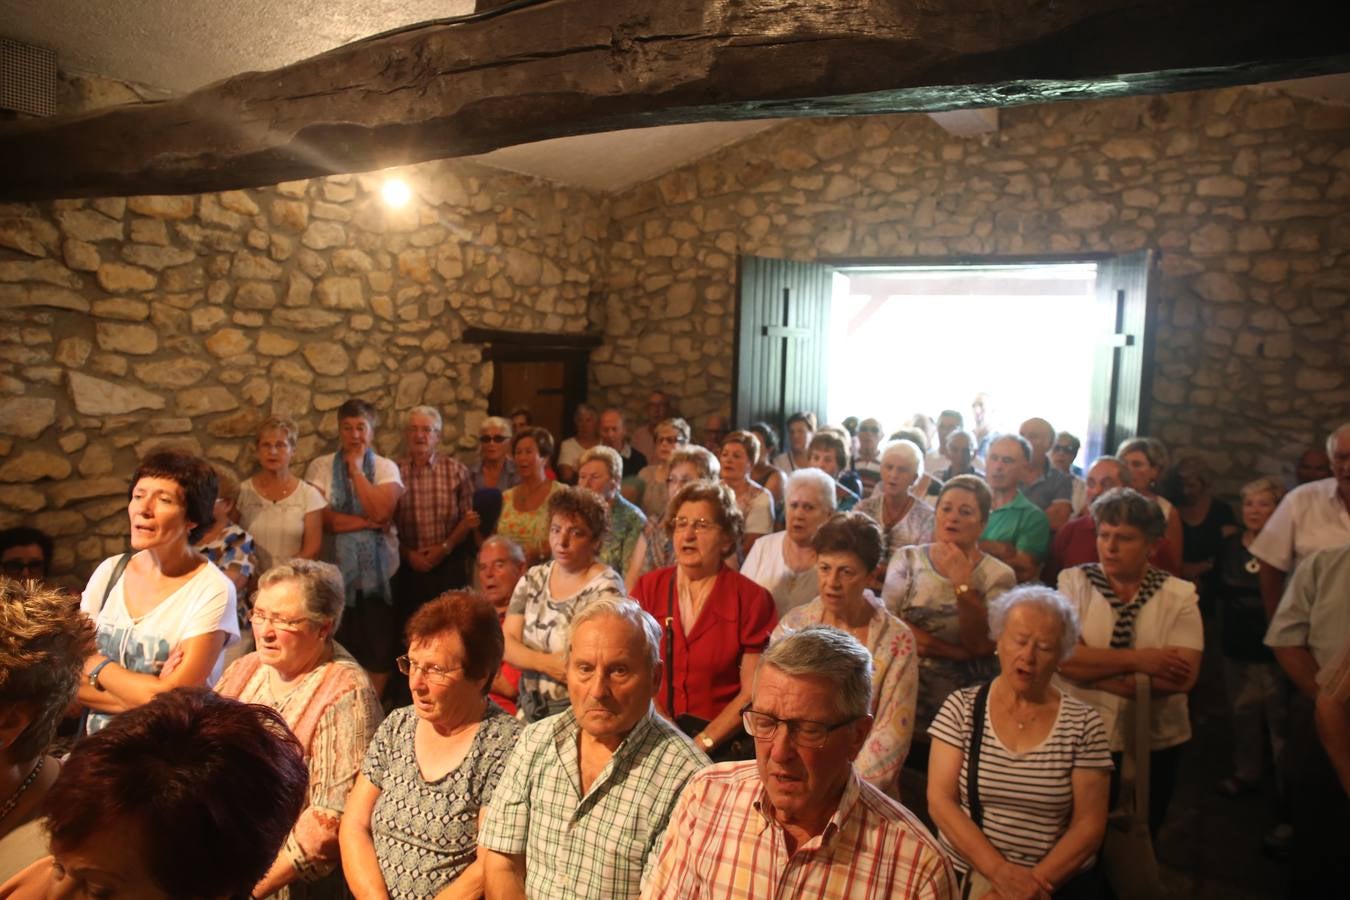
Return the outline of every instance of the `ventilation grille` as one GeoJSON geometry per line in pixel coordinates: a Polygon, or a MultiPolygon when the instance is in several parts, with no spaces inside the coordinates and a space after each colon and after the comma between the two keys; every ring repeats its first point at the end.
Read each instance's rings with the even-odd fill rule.
{"type": "Polygon", "coordinates": [[[0,109],[35,116],[49,116],[54,114],[54,99],[56,76],[56,59],[54,51],[0,37],[0,109]]]}

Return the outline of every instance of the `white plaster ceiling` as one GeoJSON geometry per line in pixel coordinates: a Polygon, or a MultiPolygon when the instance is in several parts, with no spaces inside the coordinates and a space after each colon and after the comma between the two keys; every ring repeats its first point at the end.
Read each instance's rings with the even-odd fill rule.
{"type": "MultiPolygon", "coordinates": [[[[473,12],[474,0],[242,0],[0,0],[0,35],[55,50],[59,69],[105,76],[148,88],[150,93],[181,94],[241,72],[276,68],[367,36],[414,23],[473,12]]],[[[602,191],[617,191],[647,180],[774,125],[773,121],[703,123],[571,137],[506,148],[476,158],[500,168],[602,191]]],[[[1333,102],[1350,103],[1350,76],[1279,83],[1279,88],[1333,102]]]]}

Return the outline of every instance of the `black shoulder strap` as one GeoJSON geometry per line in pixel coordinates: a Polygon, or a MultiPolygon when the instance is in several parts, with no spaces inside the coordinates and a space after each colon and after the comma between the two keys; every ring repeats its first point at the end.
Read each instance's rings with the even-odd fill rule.
{"type": "Polygon", "coordinates": [[[667,615],[665,619],[665,625],[667,641],[667,651],[665,665],[665,675],[667,687],[667,712],[673,721],[676,716],[674,683],[675,673],[674,665],[675,643],[674,618],[673,614],[675,599],[676,582],[678,578],[678,568],[672,568],[668,591],[667,615]]]}
{"type": "Polygon", "coordinates": [[[112,591],[123,575],[128,564],[135,551],[127,551],[117,562],[108,582],[101,602],[100,611],[105,607],[112,591]]]}
{"type": "Polygon", "coordinates": [[[971,819],[978,828],[982,828],[982,805],[980,801],[978,790],[979,763],[985,727],[986,710],[992,682],[985,682],[978,690],[975,699],[973,714],[974,718],[971,741],[971,747],[967,766],[968,800],[971,819]]]}

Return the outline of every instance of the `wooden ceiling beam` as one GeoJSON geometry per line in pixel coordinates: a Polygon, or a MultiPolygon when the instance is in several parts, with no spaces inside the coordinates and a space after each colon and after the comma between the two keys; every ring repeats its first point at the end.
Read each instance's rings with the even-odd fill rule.
{"type": "Polygon", "coordinates": [[[78,116],[0,123],[0,200],[213,191],[474,154],[509,145],[597,131],[707,120],[939,111],[1186,90],[1350,71],[1350,51],[1341,28],[1320,1],[1297,10],[1263,0],[751,0],[542,0],[477,21],[415,27],[354,43],[274,71],[242,74],[173,100],[110,108],[78,116]]]}

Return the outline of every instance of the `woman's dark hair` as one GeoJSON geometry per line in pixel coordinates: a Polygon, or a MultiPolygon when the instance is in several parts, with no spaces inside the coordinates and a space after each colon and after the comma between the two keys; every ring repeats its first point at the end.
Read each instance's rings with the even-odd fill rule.
{"type": "Polygon", "coordinates": [[[362,418],[366,420],[373,431],[378,425],[378,414],[372,405],[358,398],[353,398],[346,401],[338,408],[337,415],[339,420],[354,418],[362,418]]]}
{"type": "Polygon", "coordinates": [[[1105,524],[1137,528],[1150,544],[1162,538],[1166,530],[1166,517],[1156,502],[1131,488],[1117,487],[1103,493],[1091,505],[1089,510],[1096,527],[1105,524]]]}
{"type": "Polygon", "coordinates": [[[484,679],[483,694],[489,693],[495,675],[501,665],[504,653],[504,637],[495,607],[482,595],[472,591],[458,590],[447,592],[424,604],[415,612],[406,625],[405,634],[408,644],[430,641],[443,634],[454,631],[459,636],[464,648],[463,671],[469,679],[484,679]]]}
{"type": "Polygon", "coordinates": [[[860,559],[869,573],[881,562],[884,544],[880,526],[869,516],[856,512],[836,513],[821,526],[813,537],[812,546],[817,554],[847,552],[852,553],[860,559]]]}
{"type": "Polygon", "coordinates": [[[576,519],[583,523],[598,542],[603,537],[609,527],[609,509],[603,498],[589,490],[577,487],[565,487],[550,494],[547,506],[550,525],[554,517],[560,515],[576,519]]]}
{"type": "Polygon", "coordinates": [[[814,432],[817,430],[817,419],[814,412],[806,411],[797,411],[787,418],[785,427],[789,429],[795,423],[800,422],[806,425],[809,431],[814,432]]]}
{"type": "Polygon", "coordinates": [[[157,450],[145,455],[134,473],[128,492],[128,500],[133,495],[137,484],[144,478],[163,478],[176,482],[183,491],[187,520],[195,524],[188,536],[189,543],[195,544],[214,523],[214,506],[218,492],[217,474],[213,466],[201,458],[179,450],[157,450]]]}
{"type": "Polygon", "coordinates": [[[510,445],[513,455],[520,440],[528,438],[534,441],[540,457],[546,460],[552,455],[554,448],[554,442],[551,434],[546,428],[535,426],[529,426],[519,430],[513,435],[510,445]]]}
{"type": "Polygon", "coordinates": [[[36,545],[40,548],[43,556],[43,568],[44,576],[50,567],[54,551],[54,543],[52,537],[42,530],[26,526],[17,526],[0,531],[0,555],[11,548],[36,545]]]}
{"type": "Polygon", "coordinates": [[[831,451],[834,455],[840,472],[847,470],[849,463],[849,452],[844,440],[837,432],[822,430],[815,432],[808,445],[808,453],[823,450],[831,451]]]}
{"type": "Polygon", "coordinates": [[[757,435],[764,447],[766,462],[770,461],[773,452],[778,446],[778,434],[769,423],[761,421],[752,424],[748,429],[757,435]]]}
{"type": "Polygon", "coordinates": [[[84,660],[95,651],[93,622],[79,611],[80,598],[36,580],[0,579],[0,709],[28,709],[32,716],[28,725],[5,751],[11,762],[29,762],[47,749],[65,710],[81,682],[84,660]]]}
{"type": "Polygon", "coordinates": [[[43,812],[54,852],[77,850],[93,833],[118,821],[141,828],[145,866],[158,887],[172,897],[245,897],[271,866],[306,802],[308,772],[301,747],[280,715],[268,707],[240,703],[203,688],[181,688],[158,695],[148,703],[113,717],[107,727],[77,743],[44,801],[43,812]]]}
{"type": "Polygon", "coordinates": [[[968,474],[962,474],[954,477],[945,482],[939,493],[937,500],[939,506],[943,497],[951,490],[963,490],[974,495],[979,509],[982,521],[987,523],[992,509],[992,495],[987,483],[980,477],[968,474]]]}

